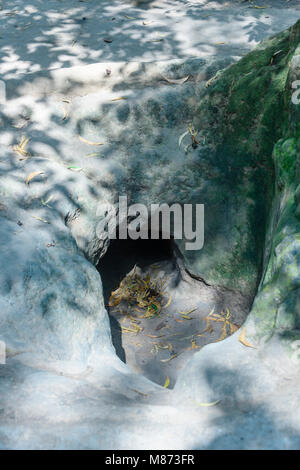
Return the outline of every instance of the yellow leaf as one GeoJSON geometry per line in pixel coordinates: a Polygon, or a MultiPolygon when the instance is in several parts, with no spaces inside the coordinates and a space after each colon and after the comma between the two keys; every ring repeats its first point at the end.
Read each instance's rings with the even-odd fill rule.
{"type": "Polygon", "coordinates": [[[78,136],[79,140],[88,145],[97,146],[104,145],[103,143],[99,142],[92,142],[86,139],[79,135],[78,136]]]}
{"type": "Polygon", "coordinates": [[[162,387],[167,388],[168,388],[168,387],[170,383],[169,377],[167,375],[165,382],[164,386],[162,387]]]}
{"type": "Polygon", "coordinates": [[[176,357],[177,357],[177,354],[172,355],[170,358],[167,359],[163,359],[159,361],[165,363],[170,361],[176,357]]]}
{"type": "Polygon", "coordinates": [[[43,174],[45,172],[41,171],[36,171],[31,173],[30,173],[26,179],[25,183],[28,184],[29,184],[32,179],[39,175],[43,174]]]}
{"type": "Polygon", "coordinates": [[[26,147],[30,139],[23,135],[20,142],[16,145],[13,146],[13,150],[20,155],[25,158],[29,158],[31,155],[27,150],[26,152],[26,147]]]}
{"type": "Polygon", "coordinates": [[[246,328],[244,327],[241,331],[241,332],[238,339],[239,339],[240,342],[247,347],[253,348],[256,349],[252,344],[247,341],[246,336],[246,328]]]}
{"type": "Polygon", "coordinates": [[[163,306],[163,308],[167,308],[169,306],[171,302],[172,297],[171,294],[166,305],[163,306]]]}
{"type": "Polygon", "coordinates": [[[227,337],[226,324],[225,322],[222,328],[222,332],[219,338],[216,342],[222,341],[223,340],[227,337]]]}
{"type": "Polygon", "coordinates": [[[137,334],[142,329],[136,325],[134,325],[134,329],[132,329],[121,326],[121,330],[126,333],[135,333],[137,334]]]}

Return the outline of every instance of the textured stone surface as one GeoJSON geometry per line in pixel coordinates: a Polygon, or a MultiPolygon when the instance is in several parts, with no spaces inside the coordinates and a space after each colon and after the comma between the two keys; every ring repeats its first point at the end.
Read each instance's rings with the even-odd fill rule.
{"type": "Polygon", "coordinates": [[[74,93],[65,80],[72,70],[46,76],[45,82],[40,75],[8,84],[9,98],[1,110],[0,187],[0,238],[1,256],[0,339],[7,343],[7,364],[0,367],[0,448],[9,448],[298,448],[300,435],[299,416],[299,221],[298,217],[299,145],[298,110],[290,103],[291,83],[297,76],[297,50],[300,26],[298,22],[294,28],[265,43],[239,63],[224,71],[206,89],[206,82],[231,61],[203,62],[202,58],[183,65],[193,77],[183,85],[174,87],[161,81],[161,74],[170,74],[173,65],[175,78],[183,77],[180,63],[153,66],[147,86],[136,89],[129,83],[103,87],[100,92],[94,84],[77,82],[74,93]],[[185,257],[188,268],[213,283],[236,289],[252,297],[259,279],[261,260],[263,273],[258,292],[246,324],[246,337],[255,348],[240,344],[237,333],[225,341],[208,346],[194,356],[180,376],[174,391],[165,390],[132,371],[116,357],[111,341],[108,318],[104,308],[100,275],[90,262],[96,264],[106,242],[96,231],[98,201],[113,203],[121,191],[129,192],[130,200],[147,203],[160,202],[162,192],[166,202],[199,202],[204,194],[214,195],[213,186],[220,188],[215,204],[218,215],[228,208],[226,223],[208,218],[208,228],[215,236],[216,255],[231,272],[227,278],[208,265],[213,248],[209,241],[202,261],[185,257]],[[195,124],[203,140],[199,148],[186,154],[178,145],[178,139],[194,116],[198,117],[195,124]],[[31,157],[24,160],[12,148],[25,133],[31,139],[28,145],[31,157]],[[255,88],[251,110],[237,106],[242,96],[248,104],[255,88]],[[78,135],[95,142],[104,142],[104,146],[90,146],[78,139],[78,135]],[[248,200],[243,206],[241,226],[237,223],[241,208],[239,198],[248,200]],[[42,172],[26,184],[25,179],[34,171],[42,172]],[[202,405],[220,399],[214,407],[202,405]],[[120,96],[129,98],[116,102],[110,100],[120,96]],[[255,101],[255,96],[264,96],[265,102],[255,101]],[[253,234],[259,224],[261,229],[253,240],[253,234]],[[282,48],[282,56],[271,58],[282,48]]]}

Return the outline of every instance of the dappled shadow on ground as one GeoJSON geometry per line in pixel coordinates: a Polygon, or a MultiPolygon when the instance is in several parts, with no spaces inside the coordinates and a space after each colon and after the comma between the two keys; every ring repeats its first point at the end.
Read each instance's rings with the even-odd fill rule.
{"type": "MultiPolygon", "coordinates": [[[[228,368],[225,363],[224,366],[204,368],[202,375],[214,396],[220,400],[215,407],[216,414],[212,418],[208,418],[208,427],[213,429],[213,436],[210,441],[204,444],[202,439],[197,440],[192,448],[213,450],[230,449],[240,450],[253,449],[278,449],[298,449],[300,444],[300,432],[297,420],[285,411],[289,407],[288,388],[280,390],[264,388],[263,394],[259,389],[261,379],[245,375],[241,369],[235,370],[228,368]]],[[[201,407],[199,407],[199,415],[201,412],[201,407]]]]}
{"type": "MultiPolygon", "coordinates": [[[[163,60],[196,56],[239,56],[265,37],[289,26],[297,19],[297,11],[292,9],[289,2],[290,14],[285,3],[283,15],[278,11],[250,8],[246,3],[177,0],[158,2],[135,3],[88,0],[80,2],[51,0],[42,4],[37,0],[33,0],[25,5],[20,1],[9,1],[4,1],[0,19],[3,33],[0,39],[0,51],[2,58],[0,71],[4,79],[12,77],[17,73],[34,72],[43,69],[50,69],[101,62],[163,60]]],[[[276,7],[282,6],[282,2],[276,2],[276,7]]]]}
{"type": "MultiPolygon", "coordinates": [[[[143,172],[143,159],[149,161],[154,168],[160,156],[145,140],[145,135],[138,126],[132,140],[136,139],[137,145],[127,145],[130,150],[119,163],[111,160],[112,149],[121,149],[121,145],[128,137],[126,128],[115,129],[115,123],[126,123],[128,114],[132,113],[138,123],[143,114],[155,115],[156,127],[150,127],[150,134],[156,138],[158,144],[167,140],[167,149],[172,158],[178,150],[178,134],[171,135],[173,128],[185,130],[186,122],[190,116],[170,98],[171,106],[166,111],[157,98],[150,101],[143,91],[138,100],[147,104],[142,111],[137,105],[126,111],[126,102],[100,104],[95,115],[73,116],[68,110],[70,100],[59,98],[52,109],[46,97],[38,98],[27,104],[26,116],[21,116],[22,123],[14,122],[20,118],[19,112],[11,111],[9,101],[2,117],[0,176],[3,183],[1,189],[0,210],[4,221],[12,223],[6,235],[7,247],[12,240],[20,255],[29,250],[36,251],[36,243],[44,257],[42,265],[47,272],[48,251],[67,246],[71,238],[62,228],[68,214],[71,221],[81,214],[91,214],[99,201],[108,193],[117,191],[122,178],[110,179],[112,173],[128,177],[122,189],[130,187],[132,192],[142,190],[145,194],[149,189],[149,182],[143,172]],[[114,132],[109,146],[100,151],[78,139],[78,134],[89,139],[99,139],[101,117],[109,114],[109,107],[117,105],[117,110],[110,124],[114,132]],[[25,159],[12,149],[25,133],[30,140],[27,147],[32,155],[25,159]],[[39,241],[24,239],[27,233],[39,237],[39,241]],[[90,164],[94,157],[102,162],[99,166],[90,164]],[[36,172],[40,173],[27,182],[28,177],[36,172]],[[161,122],[167,123],[164,130],[161,122]],[[19,236],[17,244],[15,236],[19,236]]],[[[74,9],[71,22],[62,20],[61,27],[63,34],[58,34],[56,21],[57,7],[55,11],[46,10],[48,30],[43,28],[43,24],[38,17],[44,13],[31,10],[20,22],[19,13],[4,14],[4,21],[25,39],[1,46],[3,56],[3,72],[5,77],[18,72],[33,71],[39,68],[70,66],[76,63],[88,63],[98,61],[104,56],[108,60],[146,58],[145,49],[130,49],[132,44],[136,48],[137,40],[134,19],[124,18],[118,26],[99,32],[98,43],[87,27],[90,21],[97,22],[97,11],[89,5],[88,11],[84,2],[74,9]],[[40,23],[40,36],[32,36],[29,23],[33,20],[40,23]],[[107,33],[113,36],[113,42],[104,42],[107,33]],[[80,52],[71,52],[77,43],[80,52]],[[82,37],[88,46],[80,43],[82,37]]],[[[163,52],[179,57],[183,56],[182,44],[176,35],[167,39],[156,39],[147,46],[153,57],[161,58],[163,52]]],[[[225,426],[224,435],[229,429],[233,436],[238,433],[241,413],[232,421],[232,407],[221,404],[225,426]]],[[[162,177],[159,190],[162,195],[169,185],[173,192],[174,180],[166,181],[158,164],[156,178],[162,177]]],[[[114,24],[111,1],[100,3],[109,25],[114,24]]],[[[56,272],[57,280],[71,290],[71,284],[62,265],[56,272]]],[[[75,294],[68,305],[83,316],[87,314],[84,305],[77,301],[75,294]]],[[[224,24],[224,20],[218,19],[217,13],[205,35],[215,34],[218,23],[224,24]]],[[[262,406],[258,413],[269,426],[276,426],[262,406]]],[[[212,448],[221,446],[226,437],[222,436],[211,443],[212,448]]],[[[84,231],[79,235],[82,245],[91,241],[84,231]]],[[[164,31],[164,27],[150,25],[153,33],[164,31]]],[[[251,27],[254,40],[258,28],[255,21],[251,27]]],[[[176,190],[180,191],[185,186],[178,177],[176,190]]],[[[255,438],[250,437],[250,446],[256,446],[255,438]]],[[[194,22],[192,5],[189,25],[194,22]]],[[[132,16],[125,4],[124,15],[132,16]]],[[[49,305],[51,298],[45,296],[45,306],[49,305]]],[[[82,286],[88,283],[88,278],[83,276],[82,286]]],[[[75,243],[70,247],[70,253],[76,251],[75,243]]],[[[11,41],[11,34],[6,34],[4,40],[11,41]]],[[[132,15],[141,15],[140,11],[134,11],[132,15]]],[[[194,97],[194,89],[190,88],[190,95],[194,97]]],[[[211,52],[215,54],[216,46],[212,46],[211,52]]],[[[232,374],[231,381],[236,382],[236,378],[232,374]]],[[[188,162],[182,169],[188,170],[188,162]]],[[[37,330],[31,333],[38,336],[37,330]]],[[[223,225],[223,218],[218,222],[223,225]]],[[[222,27],[220,33],[224,37],[222,27]]]]}
{"type": "MultiPolygon", "coordinates": [[[[73,96],[60,95],[43,93],[43,86],[38,96],[18,96],[18,89],[13,89],[18,98],[7,100],[2,115],[5,131],[1,136],[2,148],[0,173],[3,183],[3,195],[0,202],[8,207],[5,214],[15,223],[18,232],[33,230],[49,234],[50,239],[43,247],[46,256],[66,241],[62,237],[62,225],[75,226],[74,238],[82,252],[96,264],[103,248],[95,232],[97,204],[106,199],[115,203],[119,195],[127,194],[129,203],[136,202],[155,202],[206,203],[202,199],[204,190],[208,202],[207,187],[199,181],[192,183],[193,178],[204,177],[207,181],[214,177],[210,168],[216,168],[216,159],[205,149],[195,148],[188,158],[178,144],[178,138],[192,117],[197,106],[196,83],[188,82],[181,87],[164,86],[162,90],[156,88],[157,96],[153,96],[153,89],[141,89],[131,98],[112,101],[110,92],[106,96],[102,89],[96,93],[81,96],[79,92],[73,96]],[[23,136],[30,139],[24,151],[30,153],[25,157],[15,149],[23,136]],[[85,216],[92,219],[91,226],[80,225],[85,216]],[[78,218],[79,232],[75,231],[78,218]],[[201,169],[201,164],[205,165],[203,173],[201,169]]],[[[218,226],[210,238],[212,243],[217,240],[219,227],[228,226],[227,211],[231,201],[226,201],[226,208],[216,222],[218,226]]],[[[222,185],[233,187],[227,171],[222,175],[222,185]]],[[[69,299],[69,306],[80,313],[81,305],[69,299]]],[[[111,264],[110,276],[115,276],[112,282],[117,283],[116,267],[111,264]]],[[[208,301],[202,314],[207,315],[214,306],[208,301]]],[[[235,310],[245,312],[244,304],[240,303],[235,310]]],[[[220,310],[228,306],[224,299],[220,304],[220,310]]],[[[122,347],[119,329],[117,344],[122,347]]],[[[190,306],[182,305],[179,310],[187,310],[190,306]]],[[[113,262],[116,266],[119,261],[115,255],[113,262]]],[[[226,167],[225,155],[221,164],[226,167]]],[[[110,291],[119,285],[109,286],[110,291]]],[[[122,350],[119,356],[125,359],[122,350]]],[[[201,324],[199,332],[206,326],[201,324]]],[[[23,82],[19,86],[22,91],[23,82]]]]}

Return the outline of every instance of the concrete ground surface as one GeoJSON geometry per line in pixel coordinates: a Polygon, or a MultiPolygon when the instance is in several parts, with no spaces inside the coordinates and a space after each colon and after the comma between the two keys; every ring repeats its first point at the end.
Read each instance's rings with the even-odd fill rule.
{"type": "Polygon", "coordinates": [[[213,1],[203,0],[152,0],[147,1],[67,0],[51,0],[44,2],[33,0],[25,3],[21,0],[1,0],[2,9],[0,19],[0,72],[3,78],[14,77],[16,73],[21,73],[102,62],[148,62],[195,57],[205,58],[215,56],[238,57],[250,50],[263,39],[292,25],[300,16],[299,0],[242,1],[224,0],[213,1]]]}
{"type": "MultiPolygon", "coordinates": [[[[92,126],[84,126],[94,105],[127,95],[138,102],[146,102],[156,89],[167,87],[161,81],[161,74],[172,73],[171,63],[181,63],[175,78],[201,71],[201,60],[209,64],[232,63],[250,50],[263,39],[292,25],[300,16],[300,1],[164,1],[37,1],[2,1],[0,15],[0,79],[6,83],[7,98],[1,109],[0,159],[2,184],[0,193],[1,309],[0,327],[9,347],[7,363],[0,366],[0,449],[298,449],[300,444],[299,368],[286,358],[280,343],[274,338],[263,351],[243,345],[238,339],[240,331],[223,341],[208,345],[194,355],[182,370],[173,390],[166,389],[134,372],[117,357],[112,341],[108,316],[105,309],[100,276],[94,266],[98,262],[88,224],[71,229],[78,202],[88,196],[109,199],[111,171],[122,173],[122,160],[118,161],[119,151],[113,146],[104,150],[108,155],[112,152],[113,160],[93,163],[97,148],[77,139],[78,129],[91,141],[96,141],[97,133],[92,126]],[[13,147],[25,133],[32,138],[28,148],[33,158],[24,161],[14,153],[13,147]],[[23,183],[33,172],[32,184],[23,183]],[[65,218],[72,218],[67,228],[65,218]]],[[[177,148],[178,135],[184,130],[177,124],[166,136],[169,145],[177,148]]],[[[187,94],[194,91],[192,82],[186,84],[187,94]]],[[[109,110],[107,120],[115,114],[109,110]]]]}

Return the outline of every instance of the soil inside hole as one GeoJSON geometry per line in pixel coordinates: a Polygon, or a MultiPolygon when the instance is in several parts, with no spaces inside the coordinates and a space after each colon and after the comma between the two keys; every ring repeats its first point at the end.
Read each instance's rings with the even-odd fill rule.
{"type": "Polygon", "coordinates": [[[105,303],[109,315],[113,345],[119,358],[136,372],[161,385],[168,383],[170,388],[174,386],[177,376],[192,355],[198,351],[206,344],[224,339],[238,329],[244,321],[250,309],[250,300],[239,293],[221,288],[212,287],[190,277],[173,257],[172,240],[128,240],[112,240],[107,252],[97,266],[102,279],[105,303]],[[115,303],[116,296],[110,299],[111,293],[119,288],[121,282],[126,285],[128,279],[139,280],[140,285],[147,283],[153,286],[164,283],[162,296],[151,297],[154,301],[154,307],[149,300],[150,307],[142,307],[136,302],[121,297],[115,303]]]}

